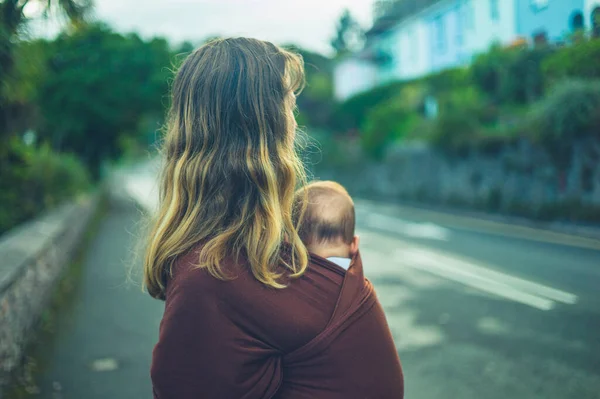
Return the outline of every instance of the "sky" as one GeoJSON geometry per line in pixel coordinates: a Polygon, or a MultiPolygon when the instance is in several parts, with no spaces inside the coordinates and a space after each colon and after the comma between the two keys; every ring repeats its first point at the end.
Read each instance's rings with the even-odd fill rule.
{"type": "MultiPolygon", "coordinates": [[[[174,43],[185,41],[198,42],[209,36],[248,36],[283,44],[293,43],[311,50],[327,54],[331,53],[329,42],[335,31],[335,25],[344,8],[348,8],[363,27],[369,27],[372,17],[372,0],[179,0],[95,0],[95,17],[108,23],[117,30],[123,32],[136,31],[146,38],[157,35],[165,36],[174,43]]],[[[44,21],[42,29],[51,30],[53,23],[44,21]]]]}

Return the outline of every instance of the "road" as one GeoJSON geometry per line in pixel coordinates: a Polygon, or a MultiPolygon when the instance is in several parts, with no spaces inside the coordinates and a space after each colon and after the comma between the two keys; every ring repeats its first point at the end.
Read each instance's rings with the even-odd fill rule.
{"type": "Polygon", "coordinates": [[[407,398],[600,398],[600,242],[544,231],[365,201],[357,201],[358,226],[367,276],[372,280],[383,303],[405,369],[407,398]]]}
{"type": "MultiPolygon", "coordinates": [[[[406,397],[410,399],[459,398],[463,399],[528,398],[600,398],[600,242],[556,233],[374,202],[357,200],[358,231],[367,276],[374,284],[389,321],[405,372],[406,397]]],[[[126,282],[133,244],[139,234],[141,213],[123,196],[128,193],[150,210],[157,204],[154,183],[142,175],[122,178],[121,198],[114,201],[85,260],[85,271],[76,308],[60,321],[58,339],[52,343],[47,365],[42,371],[39,397],[77,399],[150,397],[149,362],[163,306],[140,292],[137,287],[126,282]]]]}

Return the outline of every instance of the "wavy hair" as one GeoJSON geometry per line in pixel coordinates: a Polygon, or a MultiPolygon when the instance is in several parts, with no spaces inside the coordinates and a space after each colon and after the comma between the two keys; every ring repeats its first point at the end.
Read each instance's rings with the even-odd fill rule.
{"type": "Polygon", "coordinates": [[[163,299],[174,260],[195,248],[199,248],[197,268],[205,268],[214,278],[229,279],[222,265],[226,257],[244,258],[256,279],[267,286],[281,288],[285,286],[280,280],[284,271],[293,278],[301,275],[307,267],[308,255],[292,220],[292,210],[295,190],[306,183],[305,170],[295,147],[295,96],[304,86],[304,67],[302,57],[267,42],[245,38],[232,38],[211,41],[190,54],[178,70],[172,86],[172,100],[162,149],[164,164],[161,174],[159,209],[152,225],[144,262],[144,285],[153,297],[163,299]],[[281,251],[285,242],[291,251],[281,251]]]}

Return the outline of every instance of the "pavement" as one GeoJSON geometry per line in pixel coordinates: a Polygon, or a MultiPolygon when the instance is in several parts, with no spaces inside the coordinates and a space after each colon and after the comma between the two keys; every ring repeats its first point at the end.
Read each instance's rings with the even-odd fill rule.
{"type": "Polygon", "coordinates": [[[38,360],[40,368],[37,386],[39,393],[30,397],[49,399],[127,399],[152,398],[152,393],[149,372],[152,349],[158,337],[158,327],[164,308],[162,302],[153,299],[141,290],[139,273],[141,261],[135,251],[140,239],[140,233],[144,220],[142,213],[131,200],[115,194],[83,261],[83,271],[79,289],[75,292],[72,305],[59,314],[56,322],[54,339],[46,344],[47,348],[38,360]]]}
{"type": "MultiPolygon", "coordinates": [[[[403,364],[407,399],[591,398],[600,399],[600,241],[556,232],[357,199],[358,232],[367,276],[374,284],[387,316],[403,364]]],[[[48,366],[42,374],[41,393],[38,398],[150,398],[151,391],[148,373],[152,348],[156,340],[163,305],[139,291],[139,287],[128,281],[129,267],[139,270],[139,260],[132,261],[132,250],[139,234],[141,214],[126,196],[131,196],[149,210],[156,206],[156,190],[152,171],[142,169],[118,177],[120,198],[115,199],[85,260],[85,272],[74,310],[60,320],[57,341],[51,344],[48,366]]]]}

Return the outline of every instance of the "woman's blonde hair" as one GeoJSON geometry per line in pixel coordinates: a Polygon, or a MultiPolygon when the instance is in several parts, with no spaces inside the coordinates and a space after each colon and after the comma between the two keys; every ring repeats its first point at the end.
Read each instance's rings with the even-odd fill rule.
{"type": "Polygon", "coordinates": [[[165,163],[162,171],[158,214],[152,226],[144,264],[144,284],[152,297],[164,299],[166,286],[174,260],[193,249],[199,248],[197,266],[206,269],[214,278],[225,279],[229,277],[221,264],[226,257],[245,258],[255,278],[266,285],[278,288],[283,287],[278,265],[286,267],[292,276],[299,276],[306,270],[308,254],[292,221],[292,210],[295,188],[306,183],[305,171],[295,148],[296,125],[294,120],[295,94],[302,89],[304,82],[303,60],[300,56],[267,42],[245,38],[215,40],[204,45],[187,57],[177,73],[172,88],[172,101],[165,138],[162,147],[165,163]],[[292,251],[281,251],[284,240],[292,251]]]}

